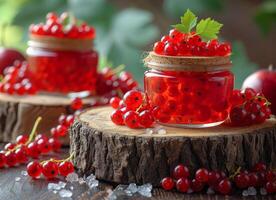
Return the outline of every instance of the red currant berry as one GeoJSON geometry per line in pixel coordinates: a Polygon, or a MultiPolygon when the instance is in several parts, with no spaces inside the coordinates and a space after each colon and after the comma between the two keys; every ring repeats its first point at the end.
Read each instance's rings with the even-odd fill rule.
{"type": "Polygon", "coordinates": [[[10,150],[14,149],[16,145],[12,143],[7,143],[4,148],[6,150],[10,150]]]}
{"type": "Polygon", "coordinates": [[[250,179],[248,174],[242,173],[240,175],[239,173],[236,177],[235,175],[234,181],[236,185],[238,188],[243,189],[247,188],[249,185],[250,179]]]}
{"type": "Polygon", "coordinates": [[[18,163],[23,164],[27,162],[28,160],[27,152],[26,151],[26,147],[24,146],[19,147],[15,152],[15,155],[18,163]]]}
{"type": "Polygon", "coordinates": [[[64,162],[59,163],[58,167],[59,169],[59,174],[65,177],[69,174],[74,172],[74,167],[72,163],[73,162],[66,161],[62,161],[64,162]]]}
{"type": "Polygon", "coordinates": [[[169,42],[173,40],[169,37],[171,36],[166,35],[161,38],[161,42],[162,42],[164,43],[169,42]]]}
{"type": "Polygon", "coordinates": [[[56,138],[59,137],[58,133],[56,128],[51,128],[51,130],[50,131],[52,136],[56,138]]]}
{"type": "Polygon", "coordinates": [[[48,141],[48,139],[44,139],[42,138],[37,141],[37,146],[40,152],[44,154],[45,154],[51,151],[51,146],[48,141]]]}
{"type": "Polygon", "coordinates": [[[197,181],[205,183],[208,182],[209,174],[208,170],[204,168],[201,168],[197,170],[195,176],[195,178],[197,181]]]}
{"type": "Polygon", "coordinates": [[[57,163],[56,163],[52,161],[46,161],[42,166],[42,172],[44,176],[48,179],[50,179],[55,178],[58,174],[58,167],[57,163]]]}
{"type": "MultiPolygon", "coordinates": [[[[266,180],[271,182],[275,182],[276,180],[276,172],[271,170],[268,170],[266,173],[266,180]]],[[[0,159],[1,161],[1,157],[0,159]]]]}
{"type": "Polygon", "coordinates": [[[134,90],[130,90],[132,91],[128,91],[124,96],[123,99],[125,104],[128,109],[133,110],[137,109],[142,103],[143,101],[143,95],[140,91],[134,90]]]}
{"type": "Polygon", "coordinates": [[[226,195],[230,194],[232,189],[232,187],[231,182],[227,179],[223,179],[223,181],[222,179],[218,185],[218,190],[221,194],[226,195]]]}
{"type": "Polygon", "coordinates": [[[184,178],[181,178],[177,180],[176,185],[177,190],[184,193],[185,192],[187,192],[190,186],[190,183],[188,179],[184,178]]]}
{"type": "Polygon", "coordinates": [[[173,172],[173,176],[176,180],[182,178],[188,178],[189,176],[189,170],[185,165],[181,164],[180,164],[175,167],[173,172]]]}
{"type": "Polygon", "coordinates": [[[14,167],[17,163],[17,159],[15,153],[11,151],[9,151],[5,153],[6,165],[10,167],[14,167]]]}
{"type": "Polygon", "coordinates": [[[4,152],[0,152],[0,168],[3,168],[5,166],[6,162],[6,158],[4,152]]]}
{"type": "Polygon", "coordinates": [[[210,171],[208,174],[208,185],[210,186],[214,186],[218,185],[219,181],[220,183],[221,178],[220,173],[216,171],[210,171]]]}
{"type": "Polygon", "coordinates": [[[61,146],[61,142],[56,138],[50,138],[48,142],[49,142],[49,146],[50,145],[52,150],[56,152],[58,152],[60,150],[61,146]]]}
{"type": "Polygon", "coordinates": [[[27,172],[29,176],[35,179],[39,177],[40,176],[42,172],[42,168],[41,164],[37,161],[34,161],[30,162],[27,166],[27,172]]]}
{"type": "Polygon", "coordinates": [[[139,124],[143,127],[148,128],[152,126],[154,122],[154,119],[150,111],[146,110],[142,111],[139,115],[138,120],[139,120],[139,124]]]}
{"type": "Polygon", "coordinates": [[[111,106],[115,109],[118,109],[119,108],[119,104],[121,100],[120,98],[116,97],[112,97],[109,102],[111,106]]]}
{"type": "Polygon", "coordinates": [[[232,108],[230,112],[230,119],[232,124],[235,125],[243,125],[245,122],[247,114],[246,110],[240,106],[238,106],[233,108],[232,108]]]}
{"type": "Polygon", "coordinates": [[[18,137],[17,135],[16,142],[18,144],[24,144],[28,141],[29,137],[26,135],[19,135],[18,137]]]}
{"type": "Polygon", "coordinates": [[[246,88],[243,92],[244,94],[246,99],[249,100],[256,96],[257,93],[254,89],[250,88],[246,88]]]}
{"type": "Polygon", "coordinates": [[[261,162],[257,163],[256,163],[253,168],[253,171],[256,172],[261,172],[266,171],[267,167],[266,164],[265,164],[261,162]]]}
{"type": "Polygon", "coordinates": [[[163,42],[159,41],[160,42],[157,42],[154,44],[153,51],[158,54],[163,54],[165,45],[163,42]]]}
{"type": "Polygon", "coordinates": [[[168,191],[173,189],[175,185],[175,184],[172,178],[170,177],[166,177],[162,179],[161,184],[161,185],[163,189],[168,191]]]}
{"type": "Polygon", "coordinates": [[[58,125],[56,128],[56,129],[58,136],[63,137],[67,135],[68,128],[66,126],[62,125],[58,125]]]}
{"type": "Polygon", "coordinates": [[[193,179],[191,182],[191,188],[194,192],[198,192],[202,191],[205,185],[205,184],[201,182],[196,180],[197,179],[193,179]]]}
{"type": "Polygon", "coordinates": [[[68,125],[68,127],[72,125],[74,121],[74,115],[68,115],[66,118],[66,123],[65,121],[66,125],[67,127],[68,125]]]}
{"type": "Polygon", "coordinates": [[[26,151],[27,151],[27,155],[35,159],[37,159],[41,153],[39,149],[38,148],[37,144],[34,142],[30,142],[32,143],[28,144],[26,151]]]}
{"type": "Polygon", "coordinates": [[[83,105],[83,103],[82,99],[77,97],[77,98],[74,99],[71,103],[71,107],[73,110],[77,110],[82,109],[83,105]]]}
{"type": "Polygon", "coordinates": [[[176,56],[178,53],[178,49],[177,45],[176,45],[173,43],[167,43],[164,48],[164,53],[167,55],[172,56],[176,56]]]}
{"type": "Polygon", "coordinates": [[[58,121],[60,125],[65,125],[66,123],[66,118],[67,116],[63,114],[61,116],[60,114],[58,121]]]}
{"type": "Polygon", "coordinates": [[[271,194],[276,192],[276,182],[272,182],[268,181],[265,186],[265,188],[268,194],[271,194]]]}
{"type": "Polygon", "coordinates": [[[111,117],[112,122],[116,124],[117,125],[122,125],[124,124],[124,120],[123,118],[124,112],[121,110],[116,110],[114,111],[113,111],[110,117],[111,117]]]}
{"type": "Polygon", "coordinates": [[[248,174],[250,180],[249,185],[250,186],[254,187],[258,186],[259,178],[257,174],[255,173],[252,173],[248,174]]]}
{"type": "Polygon", "coordinates": [[[174,39],[172,40],[177,40],[182,39],[183,34],[179,31],[175,29],[171,29],[169,33],[170,38],[174,39]]]}
{"type": "Polygon", "coordinates": [[[123,117],[124,119],[124,123],[130,128],[139,128],[139,125],[138,120],[139,116],[138,116],[137,112],[133,111],[129,111],[125,113],[123,117]]]}

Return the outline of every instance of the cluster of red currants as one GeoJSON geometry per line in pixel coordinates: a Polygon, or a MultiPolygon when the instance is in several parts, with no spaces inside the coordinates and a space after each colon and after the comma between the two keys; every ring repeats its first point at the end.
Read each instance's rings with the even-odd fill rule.
{"type": "MultiPolygon", "coordinates": [[[[67,136],[68,130],[68,129],[72,124],[74,121],[74,115],[67,115],[61,114],[58,120],[59,124],[51,129],[51,135],[54,137],[63,137],[67,136]]],[[[73,111],[76,112],[81,109],[82,109],[83,105],[83,103],[82,99],[77,97],[78,98],[73,99],[70,106],[73,111]]]]}
{"type": "Polygon", "coordinates": [[[56,139],[55,137],[49,138],[42,134],[35,135],[38,124],[41,120],[41,118],[38,118],[35,124],[32,132],[29,136],[25,135],[19,135],[16,140],[16,143],[7,143],[4,148],[4,150],[0,152],[0,167],[13,167],[20,164],[24,164],[28,162],[29,158],[38,159],[41,154],[46,154],[52,151],[59,151],[61,147],[61,144],[57,137],[56,139]]]}
{"type": "Polygon", "coordinates": [[[95,29],[92,27],[83,22],[82,24],[78,26],[76,22],[77,22],[77,20],[66,12],[65,12],[58,16],[54,13],[48,13],[46,17],[46,23],[44,24],[42,23],[34,25],[34,24],[30,25],[30,26],[29,30],[31,34],[45,36],[51,36],[61,38],[83,39],[94,39],[95,37],[95,29]]]}
{"type": "Polygon", "coordinates": [[[244,91],[236,90],[233,91],[231,102],[232,106],[230,112],[230,119],[232,124],[238,126],[250,125],[254,124],[263,123],[266,119],[270,118],[271,112],[269,105],[271,105],[270,104],[263,94],[257,93],[252,89],[247,87],[244,91]]]}
{"type": "Polygon", "coordinates": [[[118,77],[117,73],[121,70],[121,66],[118,66],[118,67],[114,69],[107,67],[106,67],[100,72],[98,74],[96,86],[96,93],[101,96],[111,97],[118,96],[124,94],[128,91],[129,91],[138,87],[138,84],[134,79],[131,73],[124,71],[122,71],[119,75],[118,77]]]}
{"type": "Polygon", "coordinates": [[[123,99],[117,98],[119,97],[114,97],[110,99],[110,105],[116,110],[112,112],[111,117],[112,122],[118,125],[125,125],[129,127],[130,128],[141,128],[139,127],[147,128],[152,126],[154,122],[154,118],[150,108],[149,110],[149,106],[145,100],[145,94],[139,91],[135,90],[131,90],[126,93],[123,97],[123,99]]]}
{"type": "Polygon", "coordinates": [[[4,69],[4,75],[3,79],[0,84],[0,92],[5,93],[12,95],[12,94],[23,95],[29,94],[31,95],[36,94],[37,90],[33,83],[30,72],[28,70],[28,66],[27,62],[23,61],[24,62],[16,61],[15,61],[13,65],[4,69]]]}
{"type": "Polygon", "coordinates": [[[192,192],[200,192],[209,187],[221,194],[226,195],[232,194],[235,188],[238,190],[242,188],[242,190],[250,187],[259,188],[266,188],[267,193],[271,194],[276,192],[276,172],[272,170],[267,170],[265,163],[257,163],[250,172],[245,170],[240,171],[240,167],[237,172],[227,178],[226,174],[222,171],[210,171],[204,168],[198,169],[195,174],[193,180],[189,179],[190,173],[188,167],[182,164],[176,166],[173,172],[172,177],[166,177],[161,180],[161,185],[163,189],[168,190],[172,190],[176,187],[177,191],[185,193],[189,191],[192,192]]]}
{"type": "Polygon", "coordinates": [[[73,162],[68,161],[70,160],[70,157],[64,160],[56,160],[52,159],[40,162],[36,161],[34,161],[30,162],[27,166],[27,172],[29,176],[35,179],[39,178],[41,175],[42,174],[43,174],[45,178],[50,179],[56,178],[59,175],[66,177],[69,174],[74,172],[74,167],[72,163],[73,162]]]}
{"type": "Polygon", "coordinates": [[[202,41],[199,35],[195,35],[193,32],[188,34],[182,33],[175,29],[171,29],[173,30],[170,30],[169,35],[166,35],[161,38],[161,41],[159,41],[154,44],[153,51],[158,54],[164,55],[175,56],[225,56],[231,54],[231,47],[229,43],[219,43],[218,40],[214,39],[208,42],[206,42],[202,41]]]}

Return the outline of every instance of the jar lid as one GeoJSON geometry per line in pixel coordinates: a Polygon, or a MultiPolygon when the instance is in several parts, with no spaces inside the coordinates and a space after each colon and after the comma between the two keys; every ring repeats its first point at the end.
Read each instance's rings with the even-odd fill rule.
{"type": "Polygon", "coordinates": [[[200,57],[192,56],[188,57],[182,56],[173,56],[159,55],[153,52],[150,52],[146,58],[144,60],[148,67],[153,69],[165,71],[193,71],[198,72],[211,71],[226,70],[230,68],[232,64],[230,59],[230,55],[226,56],[220,56],[222,57],[217,56],[207,57],[200,57]]]}
{"type": "Polygon", "coordinates": [[[58,50],[77,51],[88,51],[93,49],[93,39],[78,39],[60,38],[48,36],[40,36],[32,34],[30,34],[30,40],[28,41],[28,45],[31,47],[42,48],[58,50]]]}

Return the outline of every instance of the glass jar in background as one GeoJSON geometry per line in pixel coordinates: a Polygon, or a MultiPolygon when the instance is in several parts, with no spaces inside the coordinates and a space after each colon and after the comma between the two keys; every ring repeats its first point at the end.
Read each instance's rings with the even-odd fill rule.
{"type": "Polygon", "coordinates": [[[93,39],[78,39],[60,38],[48,36],[32,35],[31,33],[27,51],[30,72],[35,79],[35,83],[39,90],[45,92],[53,92],[66,94],[71,93],[76,93],[85,92],[92,93],[95,91],[97,74],[98,54],[93,48],[93,39]]]}

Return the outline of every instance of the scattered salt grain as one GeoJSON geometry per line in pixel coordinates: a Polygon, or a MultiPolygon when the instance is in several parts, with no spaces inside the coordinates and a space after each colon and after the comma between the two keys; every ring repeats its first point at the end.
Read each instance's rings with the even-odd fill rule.
{"type": "Polygon", "coordinates": [[[249,194],[248,195],[248,190],[243,190],[242,195],[243,196],[248,196],[249,194]]]}
{"type": "Polygon", "coordinates": [[[143,196],[148,197],[152,197],[152,192],[151,194],[152,189],[152,185],[148,183],[140,186],[138,186],[138,193],[143,196]]]}
{"type": "Polygon", "coordinates": [[[168,132],[164,129],[162,128],[158,130],[157,129],[157,134],[162,135],[166,134],[168,132]]]}
{"type": "Polygon", "coordinates": [[[96,179],[95,175],[92,174],[86,178],[85,181],[89,188],[91,189],[95,188],[99,185],[99,181],[97,180],[96,179]]]}
{"type": "Polygon", "coordinates": [[[53,190],[60,190],[61,188],[62,187],[58,184],[54,183],[49,183],[47,187],[49,191],[50,189],[50,191],[53,190]]]}
{"type": "Polygon", "coordinates": [[[15,180],[17,182],[19,182],[21,179],[21,177],[16,177],[15,180]]]}
{"type": "Polygon", "coordinates": [[[21,171],[21,175],[26,176],[28,175],[27,171],[21,171]]]}
{"type": "Polygon", "coordinates": [[[66,184],[65,182],[59,181],[58,185],[62,188],[65,188],[66,184]]]}
{"type": "Polygon", "coordinates": [[[70,186],[70,190],[72,190],[73,192],[74,187],[72,186],[70,186]]]}
{"type": "Polygon", "coordinates": [[[138,188],[136,184],[134,183],[133,183],[129,184],[129,185],[125,190],[125,191],[127,194],[127,195],[131,196],[137,192],[138,190],[138,188]]]}
{"type": "Polygon", "coordinates": [[[70,197],[74,194],[69,190],[63,189],[59,191],[60,198],[61,197],[63,198],[70,197]]]}
{"type": "Polygon", "coordinates": [[[81,185],[85,183],[86,183],[84,179],[82,177],[80,178],[79,178],[78,182],[80,183],[78,184],[82,184],[81,185]]]}
{"type": "Polygon", "coordinates": [[[148,134],[152,135],[154,133],[153,129],[149,128],[146,129],[146,134],[148,134]]]}
{"type": "Polygon", "coordinates": [[[255,196],[257,193],[256,189],[253,187],[249,187],[248,190],[248,195],[253,196],[255,196]]]}
{"type": "Polygon", "coordinates": [[[208,188],[206,193],[210,195],[215,194],[215,190],[214,192],[213,188],[210,187],[208,188]]]}
{"type": "Polygon", "coordinates": [[[77,174],[73,172],[74,173],[70,173],[70,174],[66,176],[66,181],[68,182],[72,182],[70,183],[74,182],[77,182],[78,180],[79,179],[77,174]]]}

